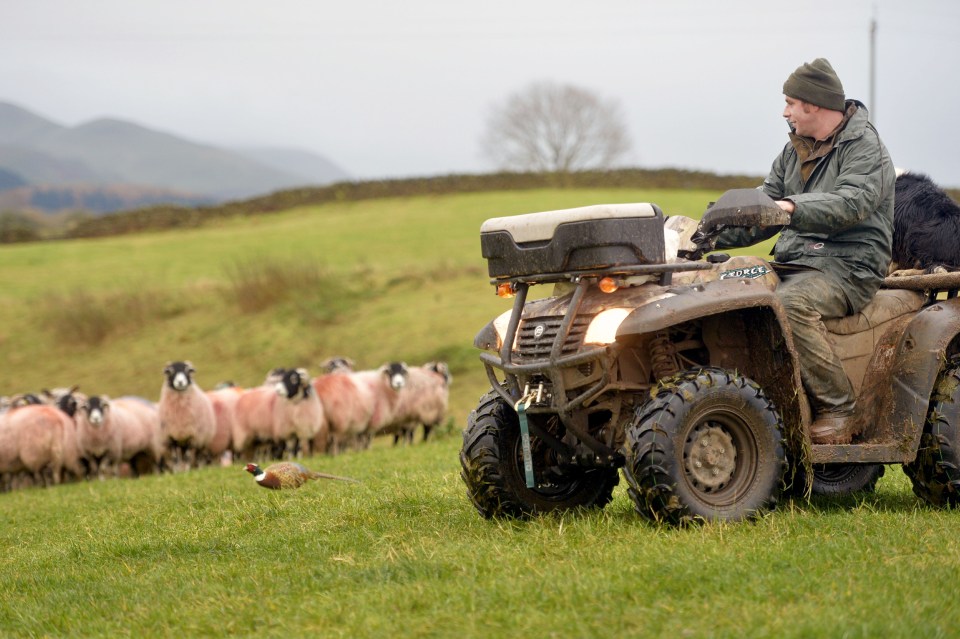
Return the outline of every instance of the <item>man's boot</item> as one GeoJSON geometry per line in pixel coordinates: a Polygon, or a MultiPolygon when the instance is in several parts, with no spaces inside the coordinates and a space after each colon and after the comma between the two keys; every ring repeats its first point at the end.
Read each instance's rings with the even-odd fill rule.
{"type": "Polygon", "coordinates": [[[810,431],[811,439],[813,444],[849,444],[854,436],[860,432],[858,421],[853,413],[825,412],[817,417],[811,426],[810,431]]]}

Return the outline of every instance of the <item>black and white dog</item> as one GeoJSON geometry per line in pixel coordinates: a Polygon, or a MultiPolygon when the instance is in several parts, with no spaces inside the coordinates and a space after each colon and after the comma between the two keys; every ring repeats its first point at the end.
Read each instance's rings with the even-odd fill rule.
{"type": "Polygon", "coordinates": [[[895,186],[894,227],[891,271],[902,269],[915,269],[929,273],[938,270],[960,270],[960,206],[925,174],[905,172],[897,177],[895,186]]]}

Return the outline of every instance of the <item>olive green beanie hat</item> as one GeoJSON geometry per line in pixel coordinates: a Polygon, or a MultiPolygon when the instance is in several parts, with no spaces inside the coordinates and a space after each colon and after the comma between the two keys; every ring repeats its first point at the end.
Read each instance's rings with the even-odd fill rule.
{"type": "Polygon", "coordinates": [[[829,62],[824,58],[818,58],[813,61],[800,66],[789,76],[783,86],[783,94],[825,108],[838,111],[845,111],[845,94],[840,80],[829,62]]]}

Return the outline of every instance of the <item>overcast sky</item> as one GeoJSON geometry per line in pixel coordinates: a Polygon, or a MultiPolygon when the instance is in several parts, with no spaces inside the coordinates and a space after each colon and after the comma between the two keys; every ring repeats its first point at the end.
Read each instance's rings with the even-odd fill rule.
{"type": "Polygon", "coordinates": [[[620,103],[634,147],[626,164],[648,168],[671,167],[764,175],[787,137],[782,117],[782,82],[799,64],[822,56],[831,60],[849,96],[866,102],[896,165],[927,173],[944,186],[960,186],[960,145],[953,121],[960,110],[960,4],[952,0],[817,0],[778,3],[767,0],[596,0],[588,3],[557,0],[406,0],[399,2],[359,0],[0,0],[0,101],[9,101],[67,126],[102,117],[115,117],[212,145],[292,146],[322,154],[357,178],[398,177],[489,171],[479,143],[490,108],[533,81],[547,80],[579,86],[620,103]],[[876,16],[876,104],[870,104],[870,20],[876,16]]]}

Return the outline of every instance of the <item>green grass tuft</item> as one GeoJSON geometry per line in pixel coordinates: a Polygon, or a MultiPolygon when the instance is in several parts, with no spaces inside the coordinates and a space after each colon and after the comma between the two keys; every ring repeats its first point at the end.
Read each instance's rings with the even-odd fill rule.
{"type": "Polygon", "coordinates": [[[97,293],[84,289],[80,289],[67,293],[49,293],[33,308],[35,322],[49,330],[58,342],[95,346],[100,344],[108,337],[122,331],[136,331],[139,326],[160,319],[174,318],[183,311],[183,305],[169,295],[160,292],[142,291],[117,291],[97,293]]]}
{"type": "Polygon", "coordinates": [[[351,282],[362,278],[350,277],[327,271],[315,260],[307,258],[299,260],[281,260],[272,257],[231,262],[226,268],[226,283],[223,289],[223,296],[243,313],[260,313],[285,302],[291,302],[307,319],[317,321],[328,321],[347,308],[362,293],[370,294],[370,288],[362,289],[351,282]]]}

